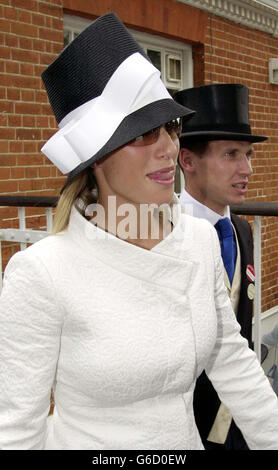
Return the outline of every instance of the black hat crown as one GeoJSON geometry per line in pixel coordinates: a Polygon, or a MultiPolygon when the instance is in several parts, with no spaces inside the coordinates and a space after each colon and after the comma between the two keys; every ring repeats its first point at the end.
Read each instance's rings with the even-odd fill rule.
{"type": "Polygon", "coordinates": [[[259,142],[267,139],[267,137],[252,134],[249,119],[249,105],[248,88],[241,84],[213,84],[204,86],[187,89],[177,92],[174,98],[179,103],[196,111],[195,116],[187,122],[183,122],[181,141],[186,139],[195,140],[214,140],[218,139],[225,140],[241,140],[253,142],[259,142]]]}
{"type": "Polygon", "coordinates": [[[135,52],[139,52],[147,59],[148,59],[143,50],[129,33],[125,27],[115,14],[111,13],[98,18],[81,33],[76,38],[73,42],[69,44],[46,70],[41,74],[48,94],[49,100],[58,123],[70,112],[85,103],[100,95],[111,76],[120,64],[128,57],[135,52]]]}

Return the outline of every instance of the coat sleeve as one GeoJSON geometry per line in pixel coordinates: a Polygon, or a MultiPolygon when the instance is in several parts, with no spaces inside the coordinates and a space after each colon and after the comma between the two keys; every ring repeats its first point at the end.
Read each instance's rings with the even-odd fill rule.
{"type": "Polygon", "coordinates": [[[267,379],[255,353],[249,349],[247,340],[240,335],[240,327],[233,312],[223,279],[223,265],[218,240],[213,232],[213,240],[216,276],[215,281],[215,301],[218,324],[217,338],[213,352],[206,367],[206,372],[214,387],[217,391],[221,400],[230,411],[236,423],[242,432],[250,449],[255,450],[278,450],[278,400],[267,379]]]}
{"type": "Polygon", "coordinates": [[[6,268],[0,302],[0,382],[1,386],[0,405],[0,448],[4,450],[35,450],[43,449],[46,435],[46,424],[49,411],[51,389],[55,375],[60,344],[60,336],[62,315],[57,306],[55,295],[55,290],[48,273],[42,262],[27,250],[14,255],[6,268]]]}

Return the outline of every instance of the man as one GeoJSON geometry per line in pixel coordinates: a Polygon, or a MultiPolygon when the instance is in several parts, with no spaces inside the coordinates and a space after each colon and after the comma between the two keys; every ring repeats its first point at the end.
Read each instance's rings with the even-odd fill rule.
{"type": "MultiPolygon", "coordinates": [[[[225,269],[224,273],[225,281],[237,319],[241,326],[241,333],[251,345],[252,311],[252,301],[254,294],[253,245],[251,228],[247,221],[230,213],[230,205],[243,203],[246,195],[249,178],[252,174],[251,157],[253,150],[253,143],[266,140],[265,136],[252,135],[248,115],[248,88],[239,84],[214,84],[185,90],[177,93],[175,97],[177,102],[196,111],[195,115],[189,122],[184,122],[180,139],[180,151],[179,162],[185,177],[185,187],[180,196],[180,202],[186,211],[197,217],[205,218],[216,227],[221,245],[221,251],[225,269]]],[[[205,449],[234,450],[247,450],[248,448],[242,435],[225,406],[221,403],[211,383],[204,372],[197,381],[194,399],[195,418],[205,449]]]]}

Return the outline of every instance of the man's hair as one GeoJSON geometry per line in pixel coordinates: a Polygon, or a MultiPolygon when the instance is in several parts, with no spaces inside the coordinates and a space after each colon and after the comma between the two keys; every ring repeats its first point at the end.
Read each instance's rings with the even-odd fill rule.
{"type": "Polygon", "coordinates": [[[208,147],[209,141],[207,140],[201,141],[203,140],[194,140],[183,138],[181,139],[180,140],[180,148],[186,148],[196,154],[200,157],[205,153],[208,147]]]}

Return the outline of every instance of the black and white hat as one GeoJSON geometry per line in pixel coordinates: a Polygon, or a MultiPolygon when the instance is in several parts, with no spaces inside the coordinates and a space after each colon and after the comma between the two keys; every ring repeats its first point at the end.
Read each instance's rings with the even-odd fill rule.
{"type": "Polygon", "coordinates": [[[96,161],[142,134],[171,120],[180,117],[190,118],[194,112],[175,102],[168,92],[160,78],[160,73],[151,63],[143,51],[120,20],[113,12],[99,18],[83,31],[47,68],[42,75],[51,105],[59,126],[59,131],[50,138],[41,150],[63,173],[73,177],[96,161]]]}

